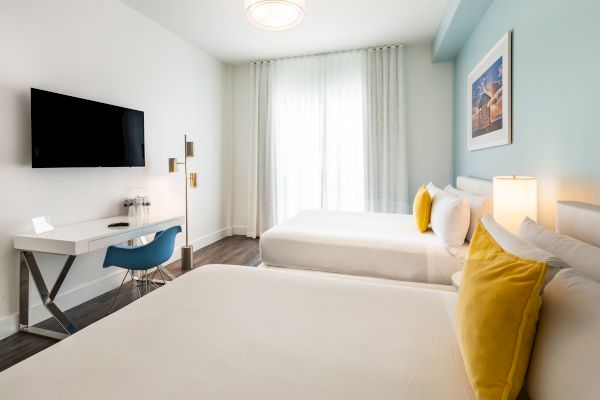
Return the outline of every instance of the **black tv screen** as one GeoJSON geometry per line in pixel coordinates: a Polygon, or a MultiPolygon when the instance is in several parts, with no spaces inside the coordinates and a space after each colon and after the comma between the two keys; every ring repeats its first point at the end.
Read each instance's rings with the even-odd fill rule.
{"type": "Polygon", "coordinates": [[[32,88],[31,93],[32,155],[32,168],[84,167],[124,167],[145,166],[144,131],[144,112],[32,88]]]}

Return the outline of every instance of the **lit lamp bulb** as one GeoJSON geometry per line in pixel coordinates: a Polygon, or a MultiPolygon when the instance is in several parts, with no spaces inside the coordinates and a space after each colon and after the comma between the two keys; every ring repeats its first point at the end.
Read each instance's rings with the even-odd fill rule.
{"type": "Polygon", "coordinates": [[[494,219],[501,225],[513,233],[517,232],[523,220],[528,217],[535,221],[537,220],[537,180],[535,177],[515,176],[499,176],[493,178],[493,209],[494,219]]]}

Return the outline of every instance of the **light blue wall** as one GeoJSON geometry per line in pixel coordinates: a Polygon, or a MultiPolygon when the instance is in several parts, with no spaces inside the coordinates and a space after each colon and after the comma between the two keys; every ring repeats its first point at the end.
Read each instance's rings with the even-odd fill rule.
{"type": "Polygon", "coordinates": [[[516,174],[537,176],[539,180],[540,217],[547,226],[553,223],[554,202],[558,199],[571,199],[600,202],[600,22],[600,2],[595,0],[494,0],[456,58],[455,68],[454,126],[453,133],[453,161],[455,174],[487,178],[497,175],[516,174]],[[508,30],[513,30],[513,144],[471,152],[467,150],[468,109],[467,96],[467,76],[474,67],[503,35],[508,30]]]}
{"type": "Polygon", "coordinates": [[[442,62],[453,61],[475,27],[493,0],[448,0],[445,12],[441,20],[432,45],[432,62],[442,62]]]}

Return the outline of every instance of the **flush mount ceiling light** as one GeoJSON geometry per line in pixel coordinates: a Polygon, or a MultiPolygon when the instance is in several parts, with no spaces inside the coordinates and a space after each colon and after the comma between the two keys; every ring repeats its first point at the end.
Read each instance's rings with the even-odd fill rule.
{"type": "Polygon", "coordinates": [[[262,29],[274,31],[280,31],[292,29],[300,24],[303,20],[305,16],[305,0],[245,0],[246,17],[252,24],[262,29]]]}

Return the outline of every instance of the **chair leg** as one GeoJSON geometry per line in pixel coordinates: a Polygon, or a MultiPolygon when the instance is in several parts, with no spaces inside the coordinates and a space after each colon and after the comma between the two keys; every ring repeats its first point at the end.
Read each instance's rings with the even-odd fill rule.
{"type": "Polygon", "coordinates": [[[147,270],[145,270],[143,274],[143,293],[144,295],[148,294],[148,277],[147,270]]]}
{"type": "Polygon", "coordinates": [[[163,273],[160,267],[156,267],[158,268],[156,269],[159,273],[161,278],[162,278],[163,282],[163,284],[166,284],[167,282],[166,277],[163,273]]]}
{"type": "Polygon", "coordinates": [[[127,271],[117,292],[110,306],[106,315],[109,315],[117,299],[124,284],[126,278],[127,278],[129,271],[127,271]]]}
{"type": "MultiPolygon", "coordinates": [[[[158,283],[156,281],[155,277],[157,273],[158,271],[159,273],[159,268],[155,268],[152,274],[150,279],[150,283],[156,288],[158,288],[158,283]]],[[[164,281],[163,283],[160,284],[164,284],[164,281]]]]}
{"type": "Polygon", "coordinates": [[[134,278],[133,271],[130,271],[132,278],[134,281],[135,286],[138,292],[139,298],[143,297],[142,296],[142,292],[140,289],[140,285],[143,284],[143,281],[140,281],[138,278],[137,282],[134,278]]]}
{"type": "MultiPolygon", "coordinates": [[[[154,289],[158,289],[159,287],[159,283],[157,283],[155,277],[157,272],[159,272],[159,270],[157,267],[153,272],[149,278],[149,286],[150,286],[154,289]]],[[[163,283],[161,284],[164,284],[164,280],[163,283]]]]}

